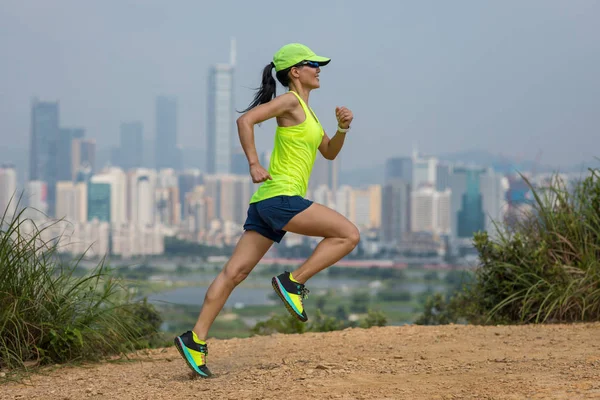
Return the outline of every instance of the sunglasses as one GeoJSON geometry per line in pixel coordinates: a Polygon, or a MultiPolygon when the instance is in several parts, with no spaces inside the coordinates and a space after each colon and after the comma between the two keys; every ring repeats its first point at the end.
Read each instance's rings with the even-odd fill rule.
{"type": "Polygon", "coordinates": [[[319,68],[320,66],[318,62],[310,61],[303,61],[299,63],[295,66],[308,66],[312,68],[319,68]]]}

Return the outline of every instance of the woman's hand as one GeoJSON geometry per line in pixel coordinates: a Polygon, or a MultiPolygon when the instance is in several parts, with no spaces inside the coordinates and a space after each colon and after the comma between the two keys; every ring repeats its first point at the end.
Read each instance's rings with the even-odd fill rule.
{"type": "Polygon", "coordinates": [[[250,174],[252,178],[253,183],[259,183],[263,182],[267,180],[272,180],[272,178],[268,172],[268,171],[264,169],[261,165],[257,163],[257,164],[250,165],[250,174]]]}
{"type": "Polygon", "coordinates": [[[350,110],[345,107],[336,107],[336,118],[338,122],[338,126],[343,129],[345,129],[349,128],[351,123],[353,119],[353,114],[350,110]]]}

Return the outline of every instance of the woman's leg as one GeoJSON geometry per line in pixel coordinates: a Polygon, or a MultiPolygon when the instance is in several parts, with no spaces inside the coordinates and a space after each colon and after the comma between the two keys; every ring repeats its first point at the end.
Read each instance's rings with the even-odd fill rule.
{"type": "Polygon", "coordinates": [[[310,207],[293,217],[283,229],[287,231],[308,236],[324,237],[318,245],[311,256],[296,270],[292,273],[292,277],[298,282],[303,284],[309,279],[320,271],[334,264],[353,250],[361,239],[357,227],[342,215],[335,211],[318,203],[313,203],[310,207]]]}
{"type": "Polygon", "coordinates": [[[234,288],[243,281],[266,253],[274,242],[255,231],[245,231],[237,244],[233,254],[222,270],[212,283],[206,293],[203,305],[196,324],[193,329],[200,340],[206,340],[210,327],[221,310],[234,288]]]}

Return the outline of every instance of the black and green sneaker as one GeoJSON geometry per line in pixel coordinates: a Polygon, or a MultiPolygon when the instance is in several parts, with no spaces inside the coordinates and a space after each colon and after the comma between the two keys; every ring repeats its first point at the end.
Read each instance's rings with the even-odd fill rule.
{"type": "Polygon", "coordinates": [[[308,295],[309,291],[304,284],[294,281],[291,273],[286,271],[284,273],[272,278],[272,285],[275,291],[281,299],[291,315],[303,322],[307,322],[308,318],[303,305],[303,301],[308,295]]]}
{"type": "Polygon", "coordinates": [[[201,377],[206,378],[213,376],[206,365],[206,358],[208,354],[208,350],[206,342],[199,340],[194,331],[188,331],[174,339],[175,346],[190,368],[201,377]]]}

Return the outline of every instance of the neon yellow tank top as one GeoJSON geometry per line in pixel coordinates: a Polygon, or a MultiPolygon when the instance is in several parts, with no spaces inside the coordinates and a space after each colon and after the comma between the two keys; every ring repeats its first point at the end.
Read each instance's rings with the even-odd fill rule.
{"type": "Polygon", "coordinates": [[[304,197],[307,191],[309,180],[316,157],[316,154],[324,133],[322,126],[313,111],[308,107],[297,93],[290,91],[296,96],[305,113],[305,120],[298,125],[287,127],[278,126],[276,130],[273,149],[268,169],[272,180],[264,181],[251,198],[250,203],[253,203],[280,195],[294,196],[298,195],[304,197]]]}

